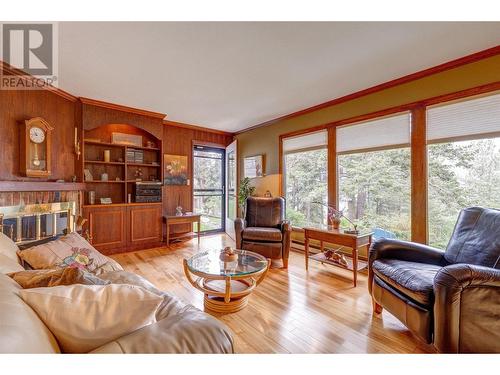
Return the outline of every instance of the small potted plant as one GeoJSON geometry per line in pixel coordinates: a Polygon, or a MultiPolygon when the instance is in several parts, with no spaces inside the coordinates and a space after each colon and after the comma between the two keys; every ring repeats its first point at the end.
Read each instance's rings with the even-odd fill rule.
{"type": "Polygon", "coordinates": [[[244,219],[246,215],[246,202],[247,198],[253,195],[255,191],[255,187],[250,185],[250,178],[246,177],[240,181],[240,183],[238,193],[238,203],[241,208],[242,216],[244,219]]]}
{"type": "Polygon", "coordinates": [[[333,226],[334,229],[339,229],[341,221],[341,219],[343,215],[341,211],[333,210],[329,207],[328,212],[328,217],[329,225],[333,226]]]}

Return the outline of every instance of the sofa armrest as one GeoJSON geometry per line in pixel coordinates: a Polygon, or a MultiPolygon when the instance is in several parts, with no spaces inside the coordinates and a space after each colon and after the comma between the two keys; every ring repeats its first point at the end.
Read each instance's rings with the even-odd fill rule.
{"type": "Polygon", "coordinates": [[[240,218],[236,218],[234,222],[235,230],[235,237],[236,246],[237,250],[242,248],[242,233],[246,226],[246,222],[244,219],[240,218]]]}
{"type": "Polygon", "coordinates": [[[500,270],[469,264],[454,264],[442,268],[436,275],[434,281],[434,292],[435,296],[434,313],[435,331],[434,344],[439,351],[447,353],[480,352],[500,352],[500,323],[499,319],[500,313],[500,270]]]}
{"type": "Polygon", "coordinates": [[[445,266],[444,251],[425,245],[417,243],[392,239],[381,239],[374,242],[371,246],[369,252],[369,262],[370,266],[376,259],[387,258],[403,260],[408,261],[445,266]]]}
{"type": "Polygon", "coordinates": [[[438,265],[442,266],[446,264],[444,257],[444,251],[422,244],[413,242],[382,238],[374,242],[369,249],[368,270],[368,288],[371,295],[372,289],[373,277],[372,266],[374,261],[378,259],[387,258],[438,265]]]}
{"type": "Polygon", "coordinates": [[[194,354],[211,353],[221,354],[234,353],[233,339],[229,330],[222,322],[188,305],[188,308],[183,312],[169,317],[135,331],[110,342],[90,352],[95,354],[118,353],[126,354],[143,353],[147,354],[164,353],[175,353],[179,354],[190,353],[194,354]]]}

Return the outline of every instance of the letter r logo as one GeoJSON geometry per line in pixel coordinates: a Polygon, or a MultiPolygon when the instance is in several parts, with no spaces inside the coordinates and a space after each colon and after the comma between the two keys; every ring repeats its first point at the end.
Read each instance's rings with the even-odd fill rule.
{"type": "Polygon", "coordinates": [[[53,74],[53,24],[2,24],[2,55],[4,61],[14,67],[22,70],[31,75],[48,76],[53,74]]]}

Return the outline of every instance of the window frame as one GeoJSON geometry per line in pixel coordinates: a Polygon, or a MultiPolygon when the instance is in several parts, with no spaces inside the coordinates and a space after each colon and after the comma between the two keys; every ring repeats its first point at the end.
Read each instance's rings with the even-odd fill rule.
{"type": "MultiPolygon", "coordinates": [[[[287,155],[295,154],[304,152],[320,150],[326,150],[328,156],[328,143],[325,145],[310,147],[306,147],[286,152],[282,152],[283,143],[286,138],[290,138],[301,137],[299,136],[292,136],[280,138],[280,168],[282,171],[280,181],[280,195],[286,199],[286,164],[285,159],[287,155]]],[[[327,191],[326,193],[328,201],[328,193],[329,189],[328,182],[328,177],[329,173],[328,166],[328,158],[327,159],[326,169],[327,191]]],[[[293,229],[298,229],[301,227],[292,226],[293,229]]],[[[307,132],[305,135],[315,132],[307,132]]],[[[328,140],[328,133],[327,138],[328,140]]],[[[286,218],[286,211],[285,216],[286,218]]]]}
{"type": "MultiPolygon", "coordinates": [[[[427,110],[432,107],[470,100],[483,96],[494,95],[500,93],[500,81],[484,85],[425,99],[394,107],[332,122],[297,131],[281,134],[279,138],[279,194],[284,197],[285,175],[285,166],[283,148],[283,140],[287,138],[324,130],[328,130],[327,159],[327,194],[329,202],[338,208],[339,196],[338,154],[336,150],[336,128],[340,126],[362,123],[405,112],[410,112],[410,153],[411,193],[410,197],[411,215],[411,241],[427,244],[429,243],[428,232],[428,174],[427,145],[455,141],[495,138],[500,136],[500,131],[488,134],[472,135],[450,140],[439,140],[439,142],[427,142],[427,110]]],[[[371,151],[397,148],[392,145],[371,151]]],[[[399,147],[407,147],[406,144],[399,147]]]]}

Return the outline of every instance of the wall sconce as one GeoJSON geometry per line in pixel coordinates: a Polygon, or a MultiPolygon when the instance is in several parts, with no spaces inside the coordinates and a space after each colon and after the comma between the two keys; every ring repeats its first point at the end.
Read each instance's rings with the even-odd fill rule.
{"type": "Polygon", "coordinates": [[[74,143],[75,153],[77,157],[77,160],[79,160],[81,153],[80,145],[80,141],[78,139],[78,129],[79,128],[75,127],[74,138],[74,143]]]}

